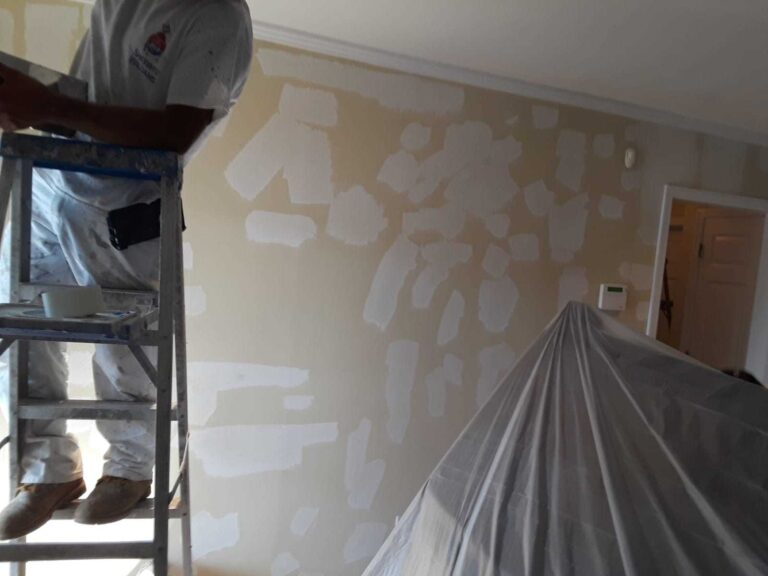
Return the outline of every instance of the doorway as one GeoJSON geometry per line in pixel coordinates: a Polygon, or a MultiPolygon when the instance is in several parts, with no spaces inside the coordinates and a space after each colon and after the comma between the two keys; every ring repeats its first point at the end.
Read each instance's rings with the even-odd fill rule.
{"type": "Polygon", "coordinates": [[[759,199],[671,187],[667,187],[664,200],[647,334],[717,369],[733,368],[750,370],[763,382],[768,382],[768,304],[755,296],[768,290],[768,226],[766,217],[768,201],[759,199]]]}

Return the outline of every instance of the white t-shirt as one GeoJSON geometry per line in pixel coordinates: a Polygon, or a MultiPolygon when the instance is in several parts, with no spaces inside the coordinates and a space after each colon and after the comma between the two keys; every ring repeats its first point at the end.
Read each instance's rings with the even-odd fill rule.
{"type": "MultiPolygon", "coordinates": [[[[245,0],[97,0],[92,12],[90,29],[82,41],[72,66],[71,74],[89,83],[89,100],[98,104],[160,110],[169,105],[182,105],[213,110],[214,121],[195,143],[185,159],[189,159],[202,145],[217,123],[225,117],[243,90],[250,69],[253,41],[250,13],[245,0]]],[[[108,210],[158,198],[158,186],[153,183],[103,178],[80,174],[40,170],[37,175],[54,191],[67,194],[87,203],[108,210]]]]}

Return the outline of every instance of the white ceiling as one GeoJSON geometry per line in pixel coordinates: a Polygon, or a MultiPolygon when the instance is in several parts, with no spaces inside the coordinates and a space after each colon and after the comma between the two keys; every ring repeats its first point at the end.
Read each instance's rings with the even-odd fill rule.
{"type": "Polygon", "coordinates": [[[388,52],[546,86],[619,101],[756,133],[761,141],[768,133],[768,1],[756,0],[249,0],[255,21],[388,52]]]}

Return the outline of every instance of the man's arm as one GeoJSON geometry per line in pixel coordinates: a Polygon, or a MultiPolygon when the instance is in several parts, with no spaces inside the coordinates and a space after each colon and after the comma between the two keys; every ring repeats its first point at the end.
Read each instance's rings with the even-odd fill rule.
{"type": "Polygon", "coordinates": [[[0,129],[12,130],[43,125],[57,125],[87,134],[98,141],[115,145],[169,150],[181,154],[186,153],[213,119],[213,111],[186,106],[171,105],[162,110],[152,110],[98,105],[76,100],[56,94],[40,83],[14,70],[0,65],[0,129]]]}
{"type": "Polygon", "coordinates": [[[181,154],[186,153],[213,119],[213,111],[184,106],[169,106],[164,110],[159,111],[96,105],[58,96],[53,103],[50,116],[43,122],[47,124],[57,125],[90,135],[97,141],[124,146],[169,150],[181,154]]]}

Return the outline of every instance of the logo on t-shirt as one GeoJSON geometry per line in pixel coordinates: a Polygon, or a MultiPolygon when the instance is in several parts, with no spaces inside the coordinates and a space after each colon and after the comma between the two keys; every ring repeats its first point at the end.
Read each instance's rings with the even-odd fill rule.
{"type": "Polygon", "coordinates": [[[145,51],[153,56],[158,57],[162,56],[167,47],[168,40],[167,38],[171,30],[169,25],[165,24],[162,31],[151,35],[148,39],[145,45],[145,51]]]}
{"type": "Polygon", "coordinates": [[[129,58],[129,63],[140,71],[150,82],[155,83],[161,71],[161,67],[159,59],[165,52],[168,46],[168,38],[171,33],[171,29],[170,25],[164,24],[162,31],[150,35],[144,46],[143,51],[138,48],[131,47],[132,51],[129,58]]]}

